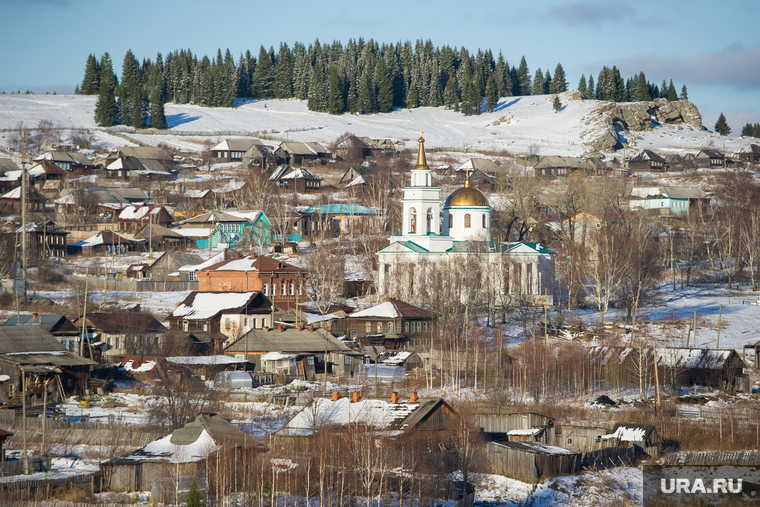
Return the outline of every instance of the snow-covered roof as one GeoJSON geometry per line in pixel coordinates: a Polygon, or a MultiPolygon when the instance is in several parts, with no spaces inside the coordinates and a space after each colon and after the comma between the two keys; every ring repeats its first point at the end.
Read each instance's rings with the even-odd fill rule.
{"type": "Polygon", "coordinates": [[[366,181],[363,176],[360,175],[356,177],[356,178],[346,185],[346,188],[356,186],[362,185],[366,183],[366,181]]]}
{"type": "Polygon", "coordinates": [[[402,364],[411,356],[412,352],[410,351],[399,351],[392,354],[385,358],[380,360],[382,363],[391,364],[402,364]]]}
{"type": "Polygon", "coordinates": [[[134,372],[148,372],[152,371],[155,367],[157,363],[153,360],[149,360],[144,362],[139,363],[133,359],[129,359],[122,366],[125,371],[134,372]]]}
{"type": "Polygon", "coordinates": [[[246,292],[197,292],[193,293],[175,309],[169,317],[173,319],[185,319],[200,320],[209,319],[226,310],[241,308],[247,305],[257,293],[256,291],[250,291],[246,292]]]}
{"type": "Polygon", "coordinates": [[[303,179],[313,181],[320,181],[323,179],[312,172],[304,168],[298,168],[289,173],[288,173],[278,179],[283,180],[292,180],[303,179]]]}
{"type": "Polygon", "coordinates": [[[270,352],[263,355],[259,359],[266,361],[274,361],[292,358],[294,355],[285,354],[278,352],[270,352]]]}
{"type": "Polygon", "coordinates": [[[207,238],[211,233],[213,229],[207,228],[174,228],[170,230],[185,237],[200,237],[207,238]]]}
{"type": "Polygon", "coordinates": [[[143,459],[147,457],[158,457],[166,459],[173,463],[185,463],[198,461],[204,459],[210,454],[216,451],[218,447],[215,441],[204,428],[196,441],[188,445],[179,445],[171,442],[172,434],[168,435],[160,439],[147,444],[141,451],[141,455],[127,457],[134,459],[143,459]]]}
{"type": "Polygon", "coordinates": [[[618,439],[623,442],[632,442],[643,441],[647,432],[644,428],[634,427],[619,426],[615,432],[602,436],[602,439],[608,440],[611,439],[618,439]]]}
{"type": "Polygon", "coordinates": [[[543,430],[542,428],[532,428],[528,429],[514,429],[507,432],[507,436],[536,436],[540,434],[543,430]]]}
{"type": "Polygon", "coordinates": [[[328,426],[344,426],[350,424],[359,424],[380,431],[391,429],[394,424],[398,425],[420,406],[418,403],[398,403],[394,404],[381,400],[363,400],[354,403],[349,398],[342,398],[336,401],[322,398],[318,398],[313,401],[313,405],[299,412],[279,433],[283,435],[296,436],[310,436],[315,429],[328,426]]]}
{"type": "Polygon", "coordinates": [[[239,364],[247,362],[247,359],[233,357],[224,355],[215,355],[213,356],[177,356],[167,357],[166,360],[172,363],[186,365],[214,365],[235,364],[239,364]]]}
{"type": "Polygon", "coordinates": [[[126,206],[121,212],[118,217],[119,220],[142,220],[149,214],[156,217],[161,211],[162,207],[146,206],[126,206]]]}
{"type": "Polygon", "coordinates": [[[390,299],[390,300],[364,310],[352,313],[349,318],[430,318],[433,314],[423,309],[398,300],[390,299]]]}

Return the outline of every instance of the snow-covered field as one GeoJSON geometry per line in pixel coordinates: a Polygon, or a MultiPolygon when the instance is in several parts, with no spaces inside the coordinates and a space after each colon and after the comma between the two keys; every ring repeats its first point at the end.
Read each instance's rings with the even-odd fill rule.
{"type": "MultiPolygon", "coordinates": [[[[553,112],[551,95],[501,98],[494,112],[468,116],[442,107],[434,108],[400,109],[392,112],[363,115],[334,115],[309,111],[304,100],[240,100],[235,108],[216,108],[187,105],[166,104],[166,113],[170,128],[166,135],[135,135],[134,139],[150,144],[164,143],[182,150],[199,152],[205,140],[220,141],[227,136],[221,132],[244,132],[280,140],[331,142],[346,132],[374,138],[389,138],[401,143],[403,147],[413,148],[422,129],[429,150],[442,149],[457,152],[465,159],[472,154],[507,151],[518,154],[532,152],[542,155],[580,155],[589,148],[583,143],[591,141],[604,125],[595,111],[601,103],[597,101],[568,100],[568,94],[560,94],[563,108],[560,112],[553,112]]],[[[67,95],[7,95],[0,95],[0,129],[16,128],[22,122],[34,127],[43,118],[65,128],[96,128],[93,116],[96,97],[67,95]]],[[[636,149],[649,148],[678,152],[694,152],[709,146],[731,152],[750,143],[749,139],[722,136],[683,125],[660,127],[648,132],[638,132],[630,135],[636,149]]],[[[99,143],[105,147],[130,144],[117,136],[100,131],[95,134],[99,143]]]]}

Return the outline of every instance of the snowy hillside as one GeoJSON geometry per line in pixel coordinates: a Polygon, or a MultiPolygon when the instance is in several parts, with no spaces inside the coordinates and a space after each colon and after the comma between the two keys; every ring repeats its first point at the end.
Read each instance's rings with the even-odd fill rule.
{"type": "MultiPolygon", "coordinates": [[[[199,143],[186,142],[180,138],[194,132],[201,136],[220,137],[222,131],[244,131],[286,140],[331,142],[345,132],[376,138],[390,138],[412,147],[422,128],[429,148],[472,153],[508,151],[514,153],[534,152],[540,155],[580,155],[588,150],[586,143],[594,139],[606,126],[598,110],[604,103],[597,101],[569,100],[572,91],[560,95],[563,107],[559,113],[552,110],[552,95],[501,98],[494,112],[466,117],[460,113],[442,108],[422,108],[367,115],[333,115],[308,111],[305,101],[291,100],[264,100],[243,102],[235,108],[220,108],[167,104],[166,113],[170,128],[169,135],[139,137],[146,143],[164,142],[182,149],[199,150],[199,143]]],[[[97,97],[65,95],[0,95],[0,129],[15,128],[22,120],[29,126],[35,126],[40,119],[49,119],[55,126],[97,128],[92,117],[97,97]]],[[[650,148],[667,151],[695,151],[710,146],[732,152],[748,144],[750,140],[734,137],[723,137],[685,125],[657,127],[650,132],[635,132],[628,136],[631,150],[650,148]]],[[[106,145],[118,140],[99,133],[106,145]]]]}

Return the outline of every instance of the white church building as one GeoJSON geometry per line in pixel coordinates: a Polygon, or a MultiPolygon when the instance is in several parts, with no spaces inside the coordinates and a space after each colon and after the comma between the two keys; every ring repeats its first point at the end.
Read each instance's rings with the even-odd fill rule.
{"type": "Polygon", "coordinates": [[[402,233],[390,238],[391,244],[378,252],[378,290],[381,294],[394,297],[413,303],[430,302],[432,298],[456,298],[484,304],[503,306],[526,305],[551,306],[553,301],[553,263],[551,250],[537,243],[504,243],[491,241],[491,208],[486,197],[477,189],[469,186],[469,176],[463,187],[456,190],[447,198],[441,210],[441,189],[433,185],[431,169],[427,166],[424,149],[424,139],[420,137],[417,163],[411,172],[411,184],[404,188],[402,233]]]}

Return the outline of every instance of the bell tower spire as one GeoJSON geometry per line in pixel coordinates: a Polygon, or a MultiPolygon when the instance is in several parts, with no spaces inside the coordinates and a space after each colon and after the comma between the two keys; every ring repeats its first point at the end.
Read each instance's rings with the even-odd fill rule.
{"type": "Polygon", "coordinates": [[[424,144],[425,140],[422,136],[423,129],[420,130],[421,135],[417,142],[419,143],[418,150],[417,163],[413,170],[429,170],[426,160],[424,148],[424,144]]]}

